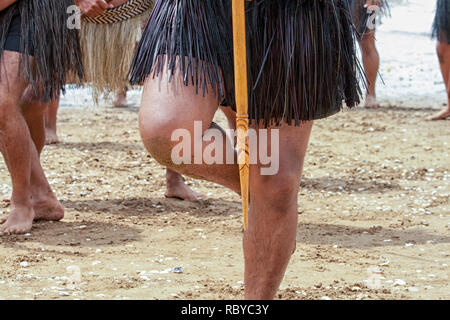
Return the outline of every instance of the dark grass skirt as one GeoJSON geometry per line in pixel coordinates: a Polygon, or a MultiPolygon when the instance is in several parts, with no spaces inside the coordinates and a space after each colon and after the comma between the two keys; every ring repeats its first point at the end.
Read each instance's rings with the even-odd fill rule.
{"type": "MultiPolygon", "coordinates": [[[[255,0],[247,3],[248,76],[249,80],[250,118],[256,120],[264,120],[265,124],[284,121],[298,125],[303,121],[323,118],[341,111],[343,99],[350,108],[359,104],[360,90],[358,84],[360,68],[355,52],[354,30],[347,0],[255,0]]],[[[200,95],[212,89],[222,103],[235,109],[231,0],[158,0],[137,50],[130,73],[131,84],[141,84],[153,71],[160,72],[165,62],[173,75],[178,67],[183,74],[185,85],[194,85],[200,95]],[[163,59],[162,54],[166,54],[167,58],[163,59]]]]}
{"type": "Polygon", "coordinates": [[[437,3],[435,19],[433,25],[433,37],[438,38],[442,42],[446,42],[450,44],[450,0],[438,0],[437,3]]]}
{"type": "Polygon", "coordinates": [[[384,16],[389,16],[390,12],[388,2],[387,0],[384,0],[382,6],[380,7],[380,11],[371,13],[368,12],[368,9],[364,7],[367,1],[365,0],[350,0],[351,11],[353,19],[353,22],[357,30],[357,35],[360,40],[366,33],[370,31],[368,24],[370,18],[371,20],[372,15],[376,14],[374,18],[380,20],[384,16]]]}
{"type": "Polygon", "coordinates": [[[20,0],[0,13],[0,59],[4,50],[5,43],[10,31],[11,22],[14,16],[18,14],[20,19],[19,51],[22,53],[18,73],[23,70],[25,77],[33,87],[36,95],[40,95],[45,102],[58,96],[65,86],[68,75],[80,81],[83,76],[83,70],[81,60],[81,53],[79,41],[79,31],[75,29],[68,29],[67,24],[69,16],[67,12],[68,7],[74,4],[74,0],[20,0]],[[29,58],[30,53],[34,56],[34,64],[32,65],[29,58]]]}

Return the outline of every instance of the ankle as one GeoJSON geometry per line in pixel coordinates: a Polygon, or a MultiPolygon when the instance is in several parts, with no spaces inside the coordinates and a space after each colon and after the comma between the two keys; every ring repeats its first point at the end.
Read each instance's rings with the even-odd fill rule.
{"type": "Polygon", "coordinates": [[[166,182],[168,186],[179,185],[177,184],[183,183],[185,182],[184,178],[179,174],[175,172],[172,172],[168,171],[166,175],[166,182]]]}
{"type": "Polygon", "coordinates": [[[37,189],[33,192],[32,199],[33,202],[36,202],[48,200],[50,198],[52,199],[56,197],[51,189],[52,188],[35,188],[37,189]]]}
{"type": "Polygon", "coordinates": [[[13,196],[11,199],[11,206],[17,208],[17,207],[26,208],[31,208],[32,206],[32,199],[30,196],[29,198],[23,197],[13,196]]]}

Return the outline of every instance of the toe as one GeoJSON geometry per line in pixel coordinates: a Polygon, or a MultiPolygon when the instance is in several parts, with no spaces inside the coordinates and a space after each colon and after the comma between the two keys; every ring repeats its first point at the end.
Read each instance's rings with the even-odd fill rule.
{"type": "Polygon", "coordinates": [[[192,197],[192,201],[199,201],[206,200],[206,196],[205,196],[201,194],[194,194],[192,197]]]}
{"type": "Polygon", "coordinates": [[[6,227],[2,227],[4,228],[0,228],[0,233],[3,235],[10,235],[10,229],[6,227]]]}

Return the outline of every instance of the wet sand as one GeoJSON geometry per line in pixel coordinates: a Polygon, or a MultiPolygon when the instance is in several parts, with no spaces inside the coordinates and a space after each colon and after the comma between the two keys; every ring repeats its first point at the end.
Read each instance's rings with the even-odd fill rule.
{"type": "MultiPolygon", "coordinates": [[[[209,183],[188,179],[189,185],[209,198],[199,204],[164,198],[164,171],[143,149],[137,128],[137,109],[92,108],[63,108],[60,113],[60,132],[63,143],[46,148],[42,158],[50,181],[66,208],[66,218],[60,222],[37,222],[29,235],[0,237],[0,299],[243,299],[242,225],[239,198],[225,188],[209,183]]],[[[450,227],[450,174],[449,165],[450,121],[427,122],[423,119],[434,111],[437,106],[422,109],[401,107],[348,111],[315,124],[300,190],[297,247],[277,298],[286,299],[449,299],[450,227]]],[[[10,182],[4,163],[0,160],[0,201],[0,212],[7,214],[10,182]]],[[[224,125],[224,117],[219,113],[218,121],[224,125]]]]}

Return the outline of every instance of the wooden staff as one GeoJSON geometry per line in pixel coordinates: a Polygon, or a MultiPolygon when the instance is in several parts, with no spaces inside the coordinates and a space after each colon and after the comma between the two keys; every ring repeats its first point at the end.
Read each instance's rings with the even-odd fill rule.
{"type": "Polygon", "coordinates": [[[248,130],[249,126],[248,107],[248,91],[247,68],[246,24],[245,19],[245,0],[232,0],[233,31],[234,57],[235,90],[237,118],[236,122],[237,126],[237,140],[238,160],[240,176],[241,192],[243,210],[244,228],[246,231],[248,224],[249,190],[249,151],[248,130]]]}

